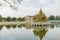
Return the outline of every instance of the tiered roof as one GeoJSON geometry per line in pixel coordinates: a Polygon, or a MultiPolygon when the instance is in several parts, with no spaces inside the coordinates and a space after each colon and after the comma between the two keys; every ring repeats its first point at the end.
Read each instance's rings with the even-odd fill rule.
{"type": "Polygon", "coordinates": [[[38,14],[34,16],[33,20],[35,21],[33,22],[46,22],[47,20],[47,18],[41,9],[40,10],[38,14]]]}

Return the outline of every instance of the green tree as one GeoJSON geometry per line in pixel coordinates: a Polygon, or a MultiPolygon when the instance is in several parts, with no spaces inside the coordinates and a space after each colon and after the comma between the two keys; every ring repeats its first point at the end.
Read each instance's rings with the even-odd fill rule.
{"type": "Polygon", "coordinates": [[[18,19],[14,17],[13,16],[12,21],[16,21],[18,19]]]}
{"type": "Polygon", "coordinates": [[[4,20],[7,21],[12,21],[11,17],[8,17],[4,20]]]}
{"type": "Polygon", "coordinates": [[[24,18],[23,16],[22,21],[25,21],[25,17],[24,18]]]}
{"type": "Polygon", "coordinates": [[[4,16],[3,18],[4,22],[6,18],[4,16]]]}
{"type": "Polygon", "coordinates": [[[18,21],[22,21],[22,18],[20,17],[18,17],[18,21]]]}
{"type": "Polygon", "coordinates": [[[0,14],[0,23],[3,19],[1,15],[0,14]]]}
{"type": "Polygon", "coordinates": [[[60,16],[56,16],[55,18],[56,20],[60,20],[60,16]]]}
{"type": "Polygon", "coordinates": [[[54,15],[52,15],[47,19],[51,20],[55,20],[55,19],[54,15]]]}

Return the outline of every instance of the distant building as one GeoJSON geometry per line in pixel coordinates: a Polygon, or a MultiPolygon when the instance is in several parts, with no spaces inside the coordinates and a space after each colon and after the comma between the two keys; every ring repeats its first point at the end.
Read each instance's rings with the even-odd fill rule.
{"type": "Polygon", "coordinates": [[[33,17],[35,16],[26,16],[25,18],[26,22],[33,22],[33,17]]]}

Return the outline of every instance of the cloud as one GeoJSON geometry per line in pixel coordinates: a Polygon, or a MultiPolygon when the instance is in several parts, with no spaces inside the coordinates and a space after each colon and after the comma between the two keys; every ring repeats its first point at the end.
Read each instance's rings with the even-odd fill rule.
{"type": "Polygon", "coordinates": [[[18,4],[18,10],[14,10],[11,8],[7,6],[6,8],[6,6],[1,8],[0,6],[0,14],[6,17],[8,16],[15,17],[20,17],[21,16],[22,17],[28,15],[33,15],[37,14],[37,13],[41,7],[43,11],[47,16],[52,15],[60,15],[60,0],[24,0],[20,3],[22,4],[18,4]]]}
{"type": "Polygon", "coordinates": [[[48,14],[48,16],[51,15],[56,15],[54,16],[59,15],[60,15],[60,0],[55,0],[54,3],[51,4],[46,7],[43,8],[47,16],[48,14]]]}
{"type": "Polygon", "coordinates": [[[33,15],[31,16],[35,15],[38,8],[37,8],[33,6],[29,7],[24,5],[20,5],[18,8],[18,10],[12,10],[11,8],[7,7],[2,7],[2,10],[1,8],[0,10],[1,10],[0,13],[1,15],[5,17],[9,16],[14,17],[23,17],[27,15],[33,15]]]}
{"type": "Polygon", "coordinates": [[[40,3],[48,3],[48,0],[39,0],[40,3]]]}

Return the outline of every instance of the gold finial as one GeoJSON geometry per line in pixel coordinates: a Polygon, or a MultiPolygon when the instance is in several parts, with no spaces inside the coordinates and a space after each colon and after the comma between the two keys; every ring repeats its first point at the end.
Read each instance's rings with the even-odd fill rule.
{"type": "Polygon", "coordinates": [[[43,9],[40,9],[40,13],[43,13],[42,10],[43,9]]]}

